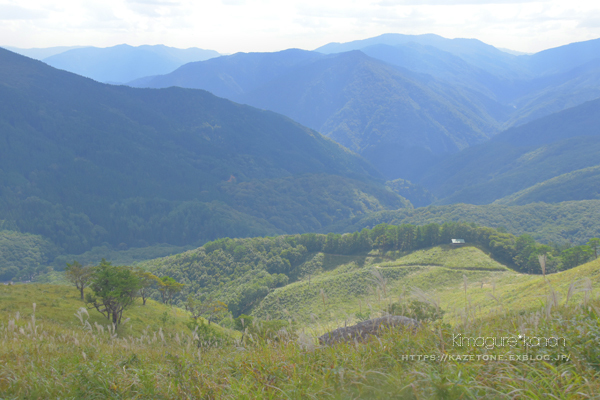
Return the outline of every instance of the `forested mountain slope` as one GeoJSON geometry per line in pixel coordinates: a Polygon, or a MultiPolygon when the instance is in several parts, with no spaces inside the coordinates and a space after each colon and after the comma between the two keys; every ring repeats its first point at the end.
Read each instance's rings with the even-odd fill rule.
{"type": "MultiPolygon", "coordinates": [[[[453,156],[426,172],[421,180],[417,182],[432,191],[444,204],[459,203],[486,204],[510,195],[552,178],[578,170],[599,165],[598,156],[600,152],[600,100],[595,100],[506,131],[497,135],[488,142],[465,150],[453,156]]],[[[577,193],[589,192],[588,184],[581,181],[582,185],[570,188],[574,191],[565,195],[564,199],[577,199],[590,198],[577,193]]],[[[549,198],[562,198],[551,195],[549,198]]]]}
{"type": "Polygon", "coordinates": [[[334,221],[373,210],[411,206],[406,200],[386,189],[380,176],[366,161],[334,142],[280,115],[233,103],[203,91],[186,89],[145,90],[101,84],[0,49],[0,206],[4,228],[38,234],[53,241],[62,251],[74,253],[105,243],[123,248],[161,243],[180,245],[201,243],[218,237],[260,235],[321,229],[334,221]],[[291,217],[287,212],[292,206],[297,216],[291,217]],[[292,191],[280,190],[280,186],[293,187],[292,191]]]}
{"type": "Polygon", "coordinates": [[[532,55],[511,55],[475,39],[448,39],[435,35],[411,35],[388,34],[355,42],[327,44],[313,52],[294,49],[273,53],[241,53],[207,61],[187,64],[170,74],[145,78],[129,83],[133,86],[154,88],[174,86],[201,88],[232,100],[281,113],[328,136],[362,155],[389,179],[400,178],[418,182],[426,169],[458,151],[483,141],[503,129],[521,125],[600,97],[600,57],[597,51],[600,41],[594,40],[551,49],[532,55]]]}
{"type": "Polygon", "coordinates": [[[585,41],[549,49],[534,54],[512,55],[474,39],[448,39],[435,35],[414,35],[386,34],[377,37],[345,43],[333,43],[320,47],[316,51],[329,54],[359,49],[372,57],[417,72],[426,73],[446,82],[475,90],[510,108],[497,115],[497,120],[505,128],[522,124],[600,97],[600,39],[585,41]]]}
{"type": "Polygon", "coordinates": [[[233,100],[281,113],[328,136],[366,158],[388,178],[406,177],[412,180],[428,165],[441,157],[485,140],[500,128],[495,116],[502,113],[503,107],[482,94],[455,88],[431,78],[383,63],[357,51],[328,56],[300,50],[288,50],[275,53],[242,53],[202,62],[188,64],[168,75],[150,78],[130,83],[134,86],[153,87],[179,86],[204,89],[233,100]]]}

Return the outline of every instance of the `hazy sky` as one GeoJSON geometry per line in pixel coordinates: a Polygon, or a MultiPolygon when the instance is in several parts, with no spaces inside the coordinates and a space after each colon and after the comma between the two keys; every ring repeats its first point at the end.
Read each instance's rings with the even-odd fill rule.
{"type": "Polygon", "coordinates": [[[73,45],[87,45],[106,47],[124,43],[133,45],[150,44],[163,44],[180,48],[197,47],[216,50],[222,53],[258,51],[274,51],[294,47],[311,50],[330,42],[343,42],[370,37],[385,33],[423,34],[434,33],[449,38],[462,37],[479,39],[492,45],[527,52],[533,52],[573,42],[600,38],[600,0],[594,0],[354,0],[335,1],[313,0],[213,0],[92,0],[88,1],[24,0],[0,0],[0,45],[28,48],[73,45]]]}

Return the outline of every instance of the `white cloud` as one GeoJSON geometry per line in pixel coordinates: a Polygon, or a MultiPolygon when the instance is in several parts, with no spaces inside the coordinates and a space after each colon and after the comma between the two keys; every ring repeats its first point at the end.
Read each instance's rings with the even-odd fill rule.
{"type": "Polygon", "coordinates": [[[530,52],[564,44],[598,37],[600,24],[599,7],[596,0],[466,0],[234,0],[207,1],[187,0],[89,0],[65,4],[54,0],[0,0],[0,37],[13,41],[3,44],[19,47],[37,47],[67,45],[90,45],[104,47],[122,43],[134,45],[163,43],[170,46],[211,48],[226,53],[241,51],[274,51],[292,47],[313,49],[332,41],[341,42],[367,38],[390,32],[409,34],[435,33],[447,37],[462,37],[477,38],[495,46],[530,52]]]}
{"type": "Polygon", "coordinates": [[[13,4],[0,4],[0,20],[31,20],[43,18],[47,17],[48,13],[44,11],[26,8],[13,4]]]}
{"type": "Polygon", "coordinates": [[[383,6],[391,6],[414,5],[418,6],[423,5],[478,5],[503,4],[517,4],[547,2],[552,0],[384,0],[376,4],[383,6]]]}
{"type": "Polygon", "coordinates": [[[221,3],[225,5],[232,5],[236,6],[241,5],[243,5],[247,2],[244,0],[221,0],[221,3]]]}

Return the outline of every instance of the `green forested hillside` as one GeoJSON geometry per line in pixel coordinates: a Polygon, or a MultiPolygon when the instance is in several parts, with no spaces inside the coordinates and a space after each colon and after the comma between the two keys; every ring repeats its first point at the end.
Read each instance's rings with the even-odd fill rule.
{"type": "MultiPolygon", "coordinates": [[[[417,183],[421,184],[430,190],[439,198],[441,204],[460,203],[484,204],[489,203],[558,176],[597,165],[597,156],[600,152],[600,139],[598,127],[600,123],[600,100],[595,100],[578,106],[503,132],[497,135],[488,142],[465,150],[430,168],[417,183]]],[[[585,197],[594,190],[586,181],[581,181],[581,185],[572,187],[573,191],[567,194],[556,193],[548,197],[560,199],[592,199],[596,197],[585,197]]]]}
{"type": "Polygon", "coordinates": [[[337,232],[351,232],[375,226],[382,223],[395,224],[402,224],[406,223],[415,224],[441,223],[452,221],[488,226],[505,230],[515,235],[529,234],[538,241],[545,243],[563,243],[567,242],[580,245],[585,244],[588,239],[594,237],[600,237],[600,200],[586,200],[584,201],[570,201],[552,204],[539,202],[520,206],[510,206],[499,204],[482,205],[460,204],[455,204],[444,206],[432,206],[410,210],[386,211],[372,213],[364,217],[357,217],[337,224],[332,228],[337,232]]]}
{"type": "MultiPolygon", "coordinates": [[[[558,141],[556,133],[559,129],[567,129],[561,139],[573,138],[572,132],[578,128],[588,129],[598,125],[572,120],[573,113],[554,114],[600,97],[600,58],[595,54],[600,42],[593,40],[548,50],[532,55],[514,56],[474,39],[447,39],[434,35],[413,35],[387,34],[373,38],[346,43],[332,43],[311,52],[292,49],[274,53],[238,54],[204,62],[187,64],[170,74],[149,78],[131,84],[146,87],[178,86],[205,89],[233,100],[281,113],[324,134],[365,157],[389,179],[408,179],[427,188],[445,204],[459,202],[488,203],[560,174],[571,172],[569,161],[578,162],[574,169],[590,167],[573,155],[588,143],[566,143],[567,150],[554,148],[548,158],[561,155],[562,159],[550,165],[512,165],[518,158],[534,148],[520,148],[525,144],[516,133],[501,135],[508,140],[489,151],[478,150],[483,162],[478,159],[465,165],[450,155],[481,142],[503,129],[534,122],[526,127],[538,131],[534,136],[540,137],[544,134],[537,119],[552,115],[545,145],[558,141]],[[463,186],[475,186],[462,193],[463,186]],[[503,177],[495,168],[507,173],[503,177]]],[[[590,107],[582,107],[577,113],[589,122],[590,107]]]]}
{"type": "Polygon", "coordinates": [[[427,206],[436,200],[435,196],[423,187],[404,179],[398,179],[386,182],[386,186],[396,193],[410,201],[415,208],[427,206]]]}
{"type": "Polygon", "coordinates": [[[5,230],[0,230],[0,282],[9,281],[14,278],[24,280],[29,280],[36,275],[46,272],[48,266],[58,253],[57,247],[48,240],[38,235],[26,234],[18,232],[5,230]]]}
{"type": "Polygon", "coordinates": [[[124,249],[162,243],[180,246],[201,243],[221,237],[255,236],[323,229],[332,222],[373,210],[411,206],[406,200],[384,188],[381,176],[364,160],[330,140],[280,115],[236,104],[203,91],[178,89],[145,90],[105,85],[62,71],[4,50],[0,50],[0,207],[4,229],[38,234],[53,242],[62,253],[78,254],[97,246],[108,245],[124,249]],[[291,208],[298,212],[293,218],[286,214],[291,208]]]}

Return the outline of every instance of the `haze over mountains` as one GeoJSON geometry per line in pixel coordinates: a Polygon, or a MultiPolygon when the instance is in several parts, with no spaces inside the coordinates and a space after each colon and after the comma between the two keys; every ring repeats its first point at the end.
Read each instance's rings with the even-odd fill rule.
{"type": "Polygon", "coordinates": [[[290,50],[274,53],[242,53],[201,62],[190,63],[167,75],[144,78],[131,82],[131,86],[160,88],[175,86],[205,89],[232,100],[281,113],[328,136],[365,157],[389,179],[401,178],[419,181],[424,170],[454,153],[485,140],[506,128],[519,125],[600,97],[600,40],[572,44],[530,55],[515,56],[473,39],[446,39],[436,35],[409,35],[389,34],[356,42],[326,45],[313,52],[290,50]]]}
{"type": "Polygon", "coordinates": [[[124,44],[105,48],[91,47],[57,47],[45,49],[22,49],[7,47],[7,49],[32,58],[38,59],[56,68],[64,70],[105,83],[118,84],[125,83],[144,76],[169,73],[184,64],[195,61],[200,61],[220,56],[216,51],[197,48],[180,49],[161,45],[145,45],[136,47],[124,44]]]}
{"type": "Polygon", "coordinates": [[[482,104],[470,93],[407,70],[402,70],[369,57],[358,51],[327,56],[318,53],[299,50],[287,50],[276,53],[259,53],[239,54],[186,65],[168,75],[134,81],[129,85],[155,88],[175,86],[202,88],[232,100],[279,112],[328,136],[368,159],[388,178],[402,177],[412,179],[427,165],[440,157],[485,140],[499,127],[490,113],[502,107],[489,100],[482,104]]]}

